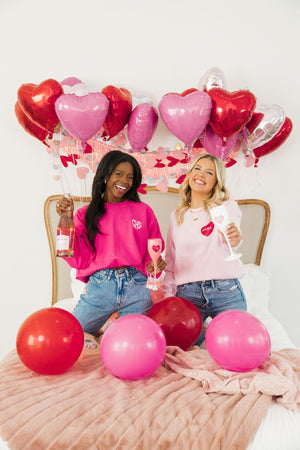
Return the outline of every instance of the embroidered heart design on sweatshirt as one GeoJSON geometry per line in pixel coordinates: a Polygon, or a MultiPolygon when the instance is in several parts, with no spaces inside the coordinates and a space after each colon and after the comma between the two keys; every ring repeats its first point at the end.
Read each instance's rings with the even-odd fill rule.
{"type": "Polygon", "coordinates": [[[201,228],[201,233],[205,236],[209,236],[212,232],[214,228],[214,224],[213,222],[209,222],[208,224],[201,228]]]}
{"type": "Polygon", "coordinates": [[[132,219],[132,223],[133,227],[137,230],[141,228],[142,227],[142,223],[141,222],[134,219],[132,219]]]}
{"type": "Polygon", "coordinates": [[[158,252],[160,250],[160,246],[158,245],[153,245],[152,248],[154,252],[158,252]]]}

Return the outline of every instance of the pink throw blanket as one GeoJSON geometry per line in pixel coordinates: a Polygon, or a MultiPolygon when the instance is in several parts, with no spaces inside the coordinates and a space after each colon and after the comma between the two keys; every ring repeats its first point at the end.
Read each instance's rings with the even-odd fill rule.
{"type": "Polygon", "coordinates": [[[194,379],[200,381],[203,389],[206,393],[218,392],[224,394],[234,394],[241,393],[245,395],[253,393],[263,393],[273,396],[276,402],[296,412],[300,412],[300,350],[291,349],[287,349],[275,352],[258,368],[248,372],[241,373],[229,371],[221,368],[212,360],[207,351],[194,347],[190,350],[185,352],[178,347],[168,347],[168,351],[165,358],[164,365],[175,372],[194,379]]]}
{"type": "Polygon", "coordinates": [[[0,363],[0,434],[12,450],[102,449],[149,450],[195,448],[203,450],[236,449],[246,449],[267,411],[272,399],[295,411],[299,411],[300,350],[285,350],[272,355],[261,369],[241,374],[221,370],[210,358],[206,351],[194,348],[185,353],[176,347],[169,347],[163,364],[152,375],[138,381],[126,381],[115,378],[106,369],[100,360],[98,348],[94,350],[85,349],[81,357],[70,370],[61,375],[49,376],[38,375],[25,368],[14,350],[0,363]]]}

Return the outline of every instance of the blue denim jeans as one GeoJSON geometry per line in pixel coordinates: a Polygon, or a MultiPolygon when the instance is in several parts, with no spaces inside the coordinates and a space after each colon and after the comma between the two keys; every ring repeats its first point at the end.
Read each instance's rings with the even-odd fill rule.
{"type": "MultiPolygon", "coordinates": [[[[222,312],[230,310],[239,310],[246,311],[247,309],[246,301],[244,293],[240,283],[237,279],[224,279],[220,280],[214,280],[195,282],[184,284],[178,286],[176,296],[185,298],[193,303],[199,311],[201,315],[203,324],[208,317],[213,318],[222,312]]],[[[205,338],[205,333],[203,330],[194,345],[201,345],[205,338]]]]}
{"type": "Polygon", "coordinates": [[[81,324],[84,331],[91,334],[96,335],[99,330],[114,312],[118,312],[120,317],[131,314],[146,314],[152,305],[150,291],[146,286],[147,277],[140,271],[132,267],[128,267],[124,269],[105,269],[97,271],[91,275],[86,286],[86,292],[80,296],[79,300],[73,311],[74,316],[78,319],[81,324]]]}

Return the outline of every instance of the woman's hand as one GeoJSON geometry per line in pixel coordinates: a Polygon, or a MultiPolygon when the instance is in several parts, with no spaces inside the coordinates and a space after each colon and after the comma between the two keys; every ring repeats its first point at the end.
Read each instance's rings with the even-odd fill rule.
{"type": "MultiPolygon", "coordinates": [[[[242,240],[242,236],[239,229],[238,229],[234,223],[230,223],[227,228],[226,230],[226,234],[229,240],[231,245],[233,248],[237,246],[241,241],[242,240]]],[[[227,242],[222,234],[222,239],[225,244],[227,242]]]]}
{"type": "Polygon", "coordinates": [[[74,207],[73,198],[60,197],[62,198],[58,200],[56,204],[56,212],[60,215],[64,214],[67,211],[71,211],[73,215],[74,207]]]}
{"type": "MultiPolygon", "coordinates": [[[[166,265],[166,262],[160,257],[157,262],[156,266],[156,270],[157,272],[161,272],[165,269],[166,265]]],[[[152,260],[149,264],[148,262],[147,268],[146,266],[147,271],[149,274],[153,274],[154,272],[154,264],[152,260]]]]}

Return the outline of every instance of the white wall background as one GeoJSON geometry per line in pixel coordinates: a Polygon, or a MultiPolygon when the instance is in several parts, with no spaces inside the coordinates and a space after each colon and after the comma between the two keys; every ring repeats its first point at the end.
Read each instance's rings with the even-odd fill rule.
{"type": "Polygon", "coordinates": [[[197,85],[202,75],[211,67],[220,67],[226,76],[228,90],[250,89],[262,104],[279,104],[293,121],[294,129],[287,141],[276,151],[262,159],[257,170],[238,168],[228,169],[228,184],[235,197],[256,197],[268,201],[272,210],[271,225],[261,266],[272,273],[270,304],[270,310],[282,322],[295,344],[300,346],[299,318],[300,314],[299,271],[300,240],[299,231],[300,215],[299,206],[300,120],[299,57],[298,53],[300,8],[298,0],[254,0],[244,3],[237,0],[186,0],[116,1],[90,0],[52,0],[48,3],[37,0],[2,0],[0,9],[1,69],[0,134],[1,138],[0,178],[1,190],[1,250],[0,357],[14,347],[18,328],[28,315],[36,310],[50,305],[51,289],[51,265],[43,219],[43,204],[48,195],[61,192],[59,186],[53,179],[53,173],[45,147],[21,128],[15,117],[14,108],[18,88],[24,83],[38,83],[51,77],[58,81],[75,75],[92,88],[99,89],[111,84],[149,93],[157,104],[164,93],[179,92],[197,85]]]}

